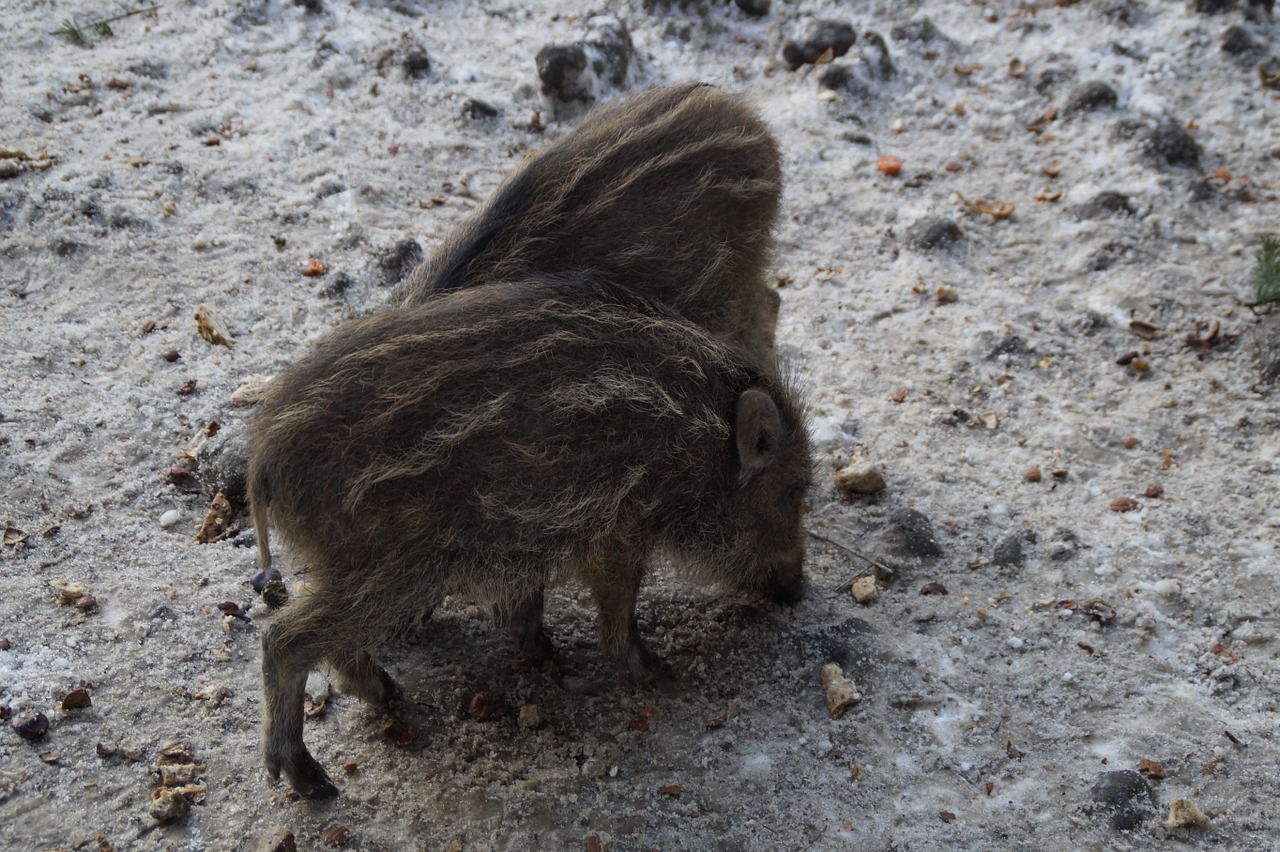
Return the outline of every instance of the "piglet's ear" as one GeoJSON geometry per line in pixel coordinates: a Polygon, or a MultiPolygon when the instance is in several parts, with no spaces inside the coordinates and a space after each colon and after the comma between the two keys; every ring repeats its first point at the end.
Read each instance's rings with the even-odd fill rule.
{"type": "Polygon", "coordinates": [[[745,484],[756,474],[769,465],[776,456],[782,433],[781,417],[773,400],[763,391],[752,388],[743,392],[736,405],[735,420],[736,441],[740,466],[740,483],[745,484]]]}

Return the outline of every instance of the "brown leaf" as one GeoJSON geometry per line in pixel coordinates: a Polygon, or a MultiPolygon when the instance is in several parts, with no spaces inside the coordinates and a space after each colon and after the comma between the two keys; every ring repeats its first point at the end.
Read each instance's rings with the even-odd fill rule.
{"type": "Polygon", "coordinates": [[[468,714],[477,721],[484,722],[498,721],[507,715],[507,710],[504,699],[500,693],[490,690],[481,690],[474,694],[468,705],[468,714]]]}
{"type": "Polygon", "coordinates": [[[233,510],[229,501],[222,492],[218,492],[211,501],[211,505],[194,538],[196,542],[203,544],[219,541],[227,535],[233,510]]]}
{"type": "Polygon", "coordinates": [[[983,215],[989,215],[998,220],[1008,219],[1014,211],[1014,204],[1007,202],[995,202],[984,199],[970,201],[961,194],[957,192],[958,197],[963,205],[973,213],[983,215]]]}
{"type": "Polygon", "coordinates": [[[327,699],[316,700],[308,693],[304,693],[304,717],[310,719],[323,718],[327,710],[327,699]]]}
{"type": "Polygon", "coordinates": [[[659,788],[658,793],[659,795],[674,798],[679,798],[683,792],[682,786],[678,785],[667,785],[659,788]]]}
{"type": "Polygon", "coordinates": [[[1158,333],[1159,329],[1152,325],[1143,321],[1138,320],[1134,320],[1129,323],[1129,330],[1137,336],[1145,340],[1150,340],[1155,339],[1158,333]]]}
{"type": "Polygon", "coordinates": [[[1041,116],[1027,126],[1027,130],[1034,133],[1042,133],[1058,116],[1058,111],[1056,107],[1049,107],[1041,116]]]}
{"type": "Polygon", "coordinates": [[[384,736],[394,744],[400,746],[405,746],[411,743],[415,737],[415,733],[407,724],[400,720],[395,718],[387,720],[383,727],[384,736]]]}
{"type": "Polygon", "coordinates": [[[344,845],[350,840],[351,832],[349,828],[343,825],[338,824],[334,824],[325,828],[322,834],[322,841],[325,846],[332,847],[339,847],[344,845]]]}
{"type": "Polygon", "coordinates": [[[1020,58],[1015,58],[1010,61],[1008,71],[1009,75],[1015,79],[1020,78],[1026,73],[1026,64],[1020,58]]]}
{"type": "Polygon", "coordinates": [[[930,582],[921,587],[919,595],[948,595],[948,591],[943,584],[936,582],[930,582]]]}
{"type": "Polygon", "coordinates": [[[65,710],[84,709],[92,706],[92,701],[89,693],[87,689],[82,687],[73,690],[66,695],[60,703],[60,709],[65,710]]]}
{"type": "Polygon", "coordinates": [[[214,345],[233,346],[236,341],[222,331],[222,324],[218,322],[210,310],[203,304],[198,304],[195,315],[198,332],[203,339],[214,345]]]}
{"type": "Polygon", "coordinates": [[[1059,189],[1053,189],[1045,188],[1035,195],[1034,200],[1042,202],[1055,202],[1061,199],[1063,192],[1059,189]]]}
{"type": "Polygon", "coordinates": [[[3,540],[4,546],[9,547],[15,546],[26,541],[29,537],[27,533],[10,525],[6,525],[3,540]]]}
{"type": "Polygon", "coordinates": [[[302,268],[302,274],[307,277],[316,277],[324,275],[327,271],[327,266],[322,260],[314,258],[310,258],[304,264],[302,268]]]}
{"type": "Polygon", "coordinates": [[[1139,772],[1148,774],[1151,778],[1162,779],[1166,777],[1166,772],[1160,763],[1147,759],[1143,759],[1138,763],[1137,768],[1139,772]]]}
{"type": "Polygon", "coordinates": [[[1136,500],[1126,497],[1123,497],[1114,499],[1110,504],[1110,508],[1113,512],[1122,513],[1133,511],[1139,509],[1139,504],[1136,500]]]}
{"type": "Polygon", "coordinates": [[[1225,665],[1233,665],[1238,661],[1237,657],[1231,648],[1221,643],[1216,643],[1210,651],[1223,659],[1225,665]]]}
{"type": "Polygon", "coordinates": [[[957,817],[954,813],[947,811],[941,811],[939,814],[940,819],[945,823],[949,824],[955,821],[957,817]]]}

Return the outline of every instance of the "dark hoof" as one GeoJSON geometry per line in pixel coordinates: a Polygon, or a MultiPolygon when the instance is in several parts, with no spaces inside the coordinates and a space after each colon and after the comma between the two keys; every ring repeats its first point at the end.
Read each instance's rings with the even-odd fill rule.
{"type": "Polygon", "coordinates": [[[798,604],[805,596],[807,590],[805,581],[802,576],[797,582],[774,582],[765,587],[762,591],[763,595],[770,601],[790,606],[798,604]]]}
{"type": "Polygon", "coordinates": [[[621,678],[624,684],[633,689],[651,685],[671,679],[673,670],[669,663],[645,649],[638,654],[633,654],[622,668],[621,678]]]}
{"type": "MultiPolygon", "coordinates": [[[[307,753],[295,768],[284,768],[283,773],[288,783],[300,797],[308,799],[323,799],[336,797],[339,791],[322,767],[307,753]]],[[[275,777],[269,767],[268,772],[275,777]]]]}

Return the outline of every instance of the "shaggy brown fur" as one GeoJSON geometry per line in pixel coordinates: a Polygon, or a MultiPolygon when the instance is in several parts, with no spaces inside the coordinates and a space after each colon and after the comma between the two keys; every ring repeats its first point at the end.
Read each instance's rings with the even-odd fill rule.
{"type": "Polygon", "coordinates": [[[530,604],[555,577],[576,577],[595,594],[601,647],[635,677],[645,678],[655,661],[641,643],[633,608],[654,554],[671,554],[691,577],[794,602],[803,591],[801,507],[812,469],[803,409],[776,369],[625,288],[583,280],[540,279],[477,286],[345,324],[274,381],[250,430],[249,492],[264,570],[269,563],[268,517],[298,560],[309,565],[308,593],[290,602],[263,636],[264,746],[267,767],[307,797],[337,793],[302,741],[302,701],[306,673],[322,661],[335,668],[341,688],[372,702],[386,701],[394,684],[368,653],[379,644],[422,623],[447,594],[462,593],[511,611],[530,604]]]}
{"type": "Polygon", "coordinates": [[[713,333],[738,339],[771,357],[780,298],[765,279],[782,188],[779,149],[767,127],[745,102],[707,84],[654,88],[591,112],[572,132],[530,158],[500,186],[484,206],[446,238],[445,244],[407,277],[400,290],[404,305],[417,305],[436,295],[487,281],[511,280],[530,271],[543,273],[584,272],[640,289],[713,333]]]}

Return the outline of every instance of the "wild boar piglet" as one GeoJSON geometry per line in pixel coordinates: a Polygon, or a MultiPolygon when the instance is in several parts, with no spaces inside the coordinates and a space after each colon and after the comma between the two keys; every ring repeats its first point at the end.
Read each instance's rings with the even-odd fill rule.
{"type": "Polygon", "coordinates": [[[413,306],[443,292],[527,274],[587,271],[627,285],[664,302],[711,333],[727,336],[772,357],[780,298],[766,279],[780,203],[782,177],[779,148],[767,125],[744,100],[706,83],[653,88],[592,110],[570,133],[531,156],[503,182],[484,206],[447,235],[442,246],[409,275],[399,290],[404,304],[413,306]]]}
{"type": "Polygon", "coordinates": [[[543,586],[562,578],[580,580],[595,596],[600,648],[633,678],[646,679],[657,667],[636,629],[635,601],[654,557],[669,554],[684,576],[717,586],[755,591],[777,601],[796,602],[804,590],[802,507],[812,472],[803,405],[775,365],[763,363],[750,349],[726,343],[652,300],[596,278],[547,277],[473,287],[343,324],[276,378],[250,430],[249,492],[263,569],[269,565],[268,521],[287,543],[294,564],[308,566],[306,593],[289,602],[263,634],[263,724],[265,763],[273,778],[281,772],[302,796],[334,795],[337,790],[302,742],[303,688],[309,670],[329,663],[342,690],[379,704],[390,696],[394,683],[369,653],[382,642],[420,626],[445,595],[460,594],[494,605],[532,642],[542,639],[541,600],[543,586]]]}

